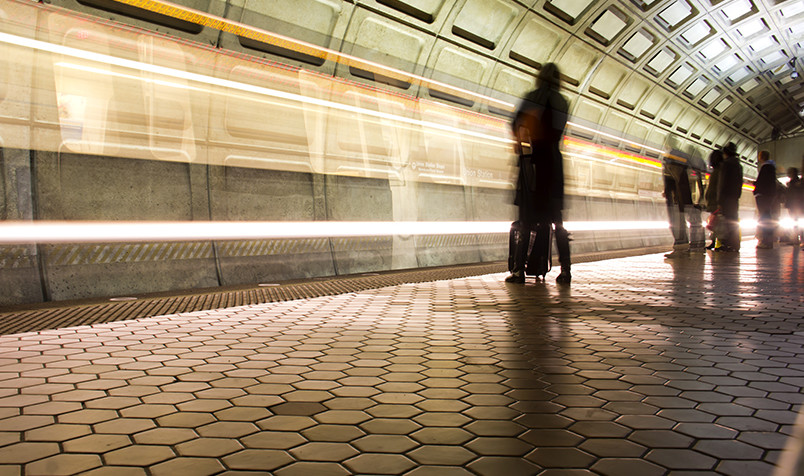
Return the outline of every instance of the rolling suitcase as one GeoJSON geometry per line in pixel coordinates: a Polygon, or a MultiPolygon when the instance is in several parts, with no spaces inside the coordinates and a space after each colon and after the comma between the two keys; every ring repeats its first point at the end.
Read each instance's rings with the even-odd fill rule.
{"type": "Polygon", "coordinates": [[[525,273],[527,275],[533,275],[539,277],[544,281],[546,274],[552,269],[552,224],[548,222],[545,224],[539,224],[531,234],[531,239],[525,273]]]}
{"type": "MultiPolygon", "coordinates": [[[[525,276],[537,276],[544,280],[545,275],[552,269],[552,223],[545,224],[540,224],[531,234],[528,246],[527,257],[525,271],[525,276]]],[[[519,235],[522,231],[520,222],[515,220],[512,224],[509,234],[509,246],[508,267],[509,271],[513,271],[515,262],[516,246],[519,235]]]]}

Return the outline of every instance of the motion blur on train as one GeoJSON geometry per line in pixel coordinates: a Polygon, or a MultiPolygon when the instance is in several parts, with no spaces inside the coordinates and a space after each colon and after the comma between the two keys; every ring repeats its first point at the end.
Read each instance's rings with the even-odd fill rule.
{"type": "MultiPolygon", "coordinates": [[[[114,20],[139,9],[112,1],[80,0],[47,4],[9,0],[0,4],[0,218],[7,221],[117,222],[319,222],[324,223],[377,222],[378,227],[395,222],[511,222],[517,214],[512,199],[517,169],[509,123],[518,97],[412,65],[409,70],[361,54],[354,44],[348,55],[235,22],[219,30],[203,24],[212,14],[193,22],[151,13],[152,28],[114,20]],[[91,14],[95,7],[109,18],[91,14]]],[[[0,305],[163,291],[500,260],[508,255],[506,232],[339,237],[318,236],[238,241],[196,239],[99,243],[25,243],[0,247],[0,305]]],[[[669,230],[654,224],[667,221],[662,178],[663,153],[671,151],[680,160],[702,160],[710,151],[667,136],[665,140],[636,139],[602,125],[571,116],[563,146],[569,223],[598,223],[572,232],[573,254],[672,244],[669,230]],[[653,225],[623,229],[616,224],[637,221],[653,225]]],[[[754,217],[749,193],[744,193],[745,217],[754,217]]]]}

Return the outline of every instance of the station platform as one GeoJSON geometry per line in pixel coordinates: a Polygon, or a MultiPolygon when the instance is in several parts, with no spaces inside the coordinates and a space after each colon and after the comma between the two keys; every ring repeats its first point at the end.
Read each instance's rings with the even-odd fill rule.
{"type": "MultiPolygon", "coordinates": [[[[804,252],[791,246],[759,251],[748,240],[739,254],[706,252],[672,260],[653,254],[574,264],[572,286],[555,285],[555,269],[544,283],[508,284],[500,263],[470,270],[452,269],[429,281],[387,274],[352,278],[359,288],[333,284],[337,292],[202,310],[171,311],[169,297],[149,306],[148,318],[129,310],[114,319],[87,321],[113,304],[78,303],[71,309],[49,307],[0,314],[7,326],[0,337],[0,475],[155,475],[270,474],[280,476],[375,475],[437,476],[604,475],[772,475],[790,439],[804,395],[804,252]],[[363,277],[381,285],[360,285],[363,277]]],[[[265,292],[292,286],[266,283],[265,292]]],[[[257,301],[256,290],[240,290],[257,301]]],[[[295,283],[314,290],[316,283],[295,283]]]]}

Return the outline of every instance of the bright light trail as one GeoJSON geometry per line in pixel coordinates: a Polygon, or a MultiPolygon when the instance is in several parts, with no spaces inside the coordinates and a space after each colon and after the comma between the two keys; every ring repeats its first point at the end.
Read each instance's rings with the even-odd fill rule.
{"type": "MultiPolygon", "coordinates": [[[[475,132],[442,124],[410,118],[301,95],[209,76],[140,62],[41,41],[0,32],[0,42],[29,48],[115,66],[158,74],[169,77],[246,92],[303,103],[400,122],[448,132],[455,134],[475,137],[494,142],[512,144],[513,140],[506,137],[475,132]]],[[[66,64],[62,61],[61,66],[67,66],[76,69],[83,69],[88,72],[98,73],[103,71],[97,68],[66,64]]],[[[166,82],[160,84],[173,85],[166,82]]],[[[104,74],[112,74],[104,71],[104,74]]]]}
{"type": "MultiPolygon", "coordinates": [[[[310,238],[364,237],[389,236],[480,234],[508,233],[512,224],[508,221],[442,222],[337,222],[332,221],[304,222],[219,222],[191,221],[184,222],[60,221],[0,221],[0,245],[43,243],[97,243],[120,242],[201,241],[211,241],[310,238]]],[[[668,228],[668,223],[664,221],[573,221],[564,223],[568,231],[660,230],[668,228]]]]}

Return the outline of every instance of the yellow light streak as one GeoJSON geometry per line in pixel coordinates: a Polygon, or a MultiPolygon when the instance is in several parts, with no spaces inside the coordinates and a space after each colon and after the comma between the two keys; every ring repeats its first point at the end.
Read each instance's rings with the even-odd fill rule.
{"type": "Polygon", "coordinates": [[[199,25],[230,33],[311,56],[366,70],[406,82],[423,85],[435,89],[441,90],[460,97],[470,97],[485,103],[492,103],[506,110],[513,111],[515,106],[510,103],[406,72],[377,63],[267,31],[197,10],[160,0],[114,0],[119,3],[143,9],[199,25]]]}

